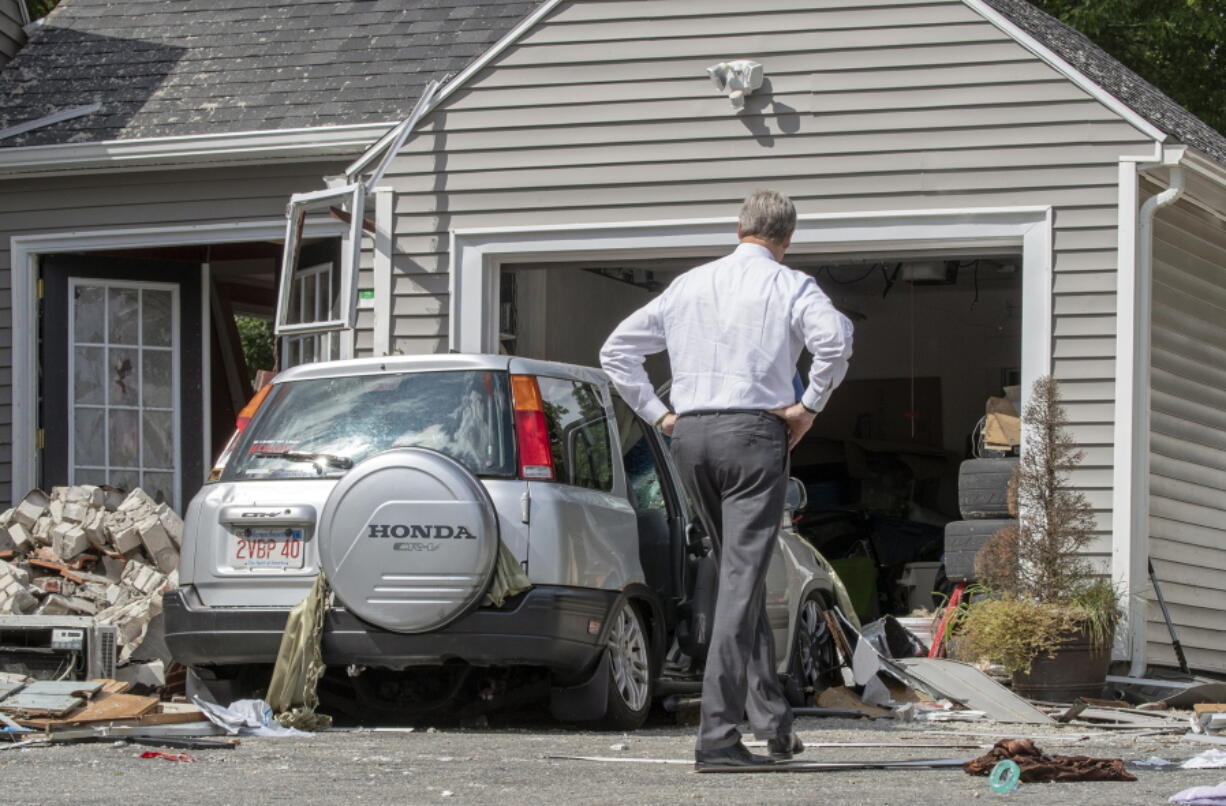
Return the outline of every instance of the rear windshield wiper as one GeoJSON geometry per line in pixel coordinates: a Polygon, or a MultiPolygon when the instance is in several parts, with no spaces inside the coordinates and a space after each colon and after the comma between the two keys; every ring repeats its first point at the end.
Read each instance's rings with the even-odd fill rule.
{"type": "Polygon", "coordinates": [[[352,468],[354,463],[351,458],[328,453],[314,452],[284,451],[258,452],[251,455],[255,458],[277,458],[295,462],[309,462],[315,464],[318,472],[322,474],[323,466],[327,466],[346,470],[352,468]]]}

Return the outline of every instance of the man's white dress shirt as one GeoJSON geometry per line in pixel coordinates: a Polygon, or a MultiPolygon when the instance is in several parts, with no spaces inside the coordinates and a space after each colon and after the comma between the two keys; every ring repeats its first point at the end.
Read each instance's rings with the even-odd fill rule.
{"type": "Polygon", "coordinates": [[[646,356],[667,350],[672,371],[671,402],[674,413],[735,409],[774,410],[796,403],[793,379],[801,350],[807,348],[813,357],[808,385],[800,401],[808,408],[819,412],[846,374],[852,350],[852,323],[836,310],[812,277],[779,264],[765,246],[744,242],[729,256],[692,269],[675,279],[663,293],[625,319],[606,340],[600,355],[602,366],[628,404],[651,424],[670,411],[653,390],[643,364],[646,356]]]}

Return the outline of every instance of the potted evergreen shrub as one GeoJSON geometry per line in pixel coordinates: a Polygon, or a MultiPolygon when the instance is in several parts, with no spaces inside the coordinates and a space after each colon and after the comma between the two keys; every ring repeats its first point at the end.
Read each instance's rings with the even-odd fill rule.
{"type": "Polygon", "coordinates": [[[1092,509],[1083,494],[1068,487],[1069,476],[1084,458],[1068,434],[1057,381],[1047,376],[1037,380],[1022,416],[1027,440],[1010,486],[1010,507],[1018,522],[992,536],[976,556],[977,594],[965,605],[957,628],[960,653],[1002,664],[1011,675],[1016,692],[1037,700],[1060,701],[1099,696],[1105,682],[1116,627],[1121,615],[1119,596],[1110,581],[1095,574],[1082,553],[1092,538],[1095,524],[1092,509]]]}

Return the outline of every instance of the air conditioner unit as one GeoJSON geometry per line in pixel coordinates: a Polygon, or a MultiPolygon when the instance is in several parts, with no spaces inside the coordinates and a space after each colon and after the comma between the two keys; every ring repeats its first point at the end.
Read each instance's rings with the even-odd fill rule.
{"type": "Polygon", "coordinates": [[[91,617],[67,616],[0,615],[0,672],[20,674],[39,679],[68,679],[85,680],[115,677],[117,656],[117,631],[113,625],[97,625],[91,617]]]}

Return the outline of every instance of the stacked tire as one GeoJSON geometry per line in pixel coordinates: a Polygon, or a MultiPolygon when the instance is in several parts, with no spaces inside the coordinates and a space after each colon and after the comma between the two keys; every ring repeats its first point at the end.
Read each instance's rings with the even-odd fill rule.
{"type": "Polygon", "coordinates": [[[974,565],[976,556],[981,547],[1000,529],[1017,522],[1010,516],[1008,502],[1009,482],[1018,461],[1016,457],[973,459],[962,462],[959,473],[959,507],[963,520],[951,522],[945,526],[944,564],[947,578],[954,582],[975,581],[974,565]]]}

